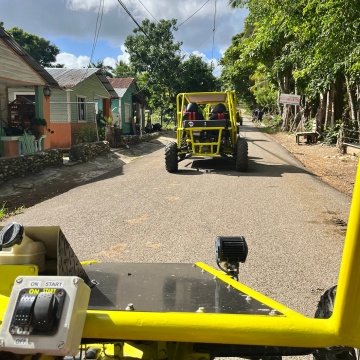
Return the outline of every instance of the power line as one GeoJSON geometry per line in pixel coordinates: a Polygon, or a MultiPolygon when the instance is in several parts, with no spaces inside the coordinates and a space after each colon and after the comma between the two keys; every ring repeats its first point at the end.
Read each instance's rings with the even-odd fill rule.
{"type": "Polygon", "coordinates": [[[177,27],[177,29],[181,26],[191,18],[205,6],[210,0],[207,0],[202,6],[191,15],[185,20],[180,24],[177,27]]]}
{"type": "Polygon", "coordinates": [[[88,66],[82,77],[81,81],[83,81],[87,75],[89,67],[90,68],[91,67],[92,59],[94,55],[99,35],[102,22],[103,13],[104,9],[104,1],[106,0],[100,0],[97,17],[94,36],[92,49],[90,57],[88,66]]]}
{"type": "Polygon", "coordinates": [[[213,36],[212,51],[212,55],[211,66],[213,70],[213,65],[214,51],[215,39],[216,23],[216,10],[217,0],[215,0],[214,8],[214,12],[213,29],[213,36]]]}
{"type": "Polygon", "coordinates": [[[147,17],[145,13],[141,10],[140,10],[136,4],[133,2],[135,1],[129,0],[134,6],[134,8],[135,6],[138,10],[144,17],[145,19],[147,17]]]}
{"type": "MultiPolygon", "coordinates": [[[[121,6],[122,6],[125,11],[131,18],[148,39],[150,40],[149,36],[147,34],[137,22],[121,0],[117,0],[121,6]]],[[[185,20],[177,27],[174,26],[175,31],[176,30],[182,25],[190,19],[204,7],[210,0],[206,0],[204,4],[185,20]]],[[[149,84],[152,79],[150,77],[144,86],[136,92],[138,93],[142,91],[147,88],[149,84]]],[[[213,38],[213,50],[214,48],[214,35],[215,29],[216,7],[216,0],[215,1],[215,13],[214,17],[213,38]]],[[[155,20],[156,22],[157,20],[156,19],[141,1],[142,0],[138,0],[143,6],[155,20]]],[[[159,64],[160,57],[159,57],[156,64],[155,65],[155,69],[159,64]]],[[[186,70],[184,69],[177,73],[177,75],[179,75],[186,70]]],[[[213,67],[211,64],[211,69],[213,69],[213,67]]]]}
{"type": "Polygon", "coordinates": [[[148,35],[143,29],[140,25],[132,15],[121,0],[117,0],[121,6],[122,6],[125,11],[130,17],[138,27],[143,34],[150,40],[149,36],[148,35]]]}
{"type": "Polygon", "coordinates": [[[100,0],[100,1],[97,18],[96,22],[95,31],[94,37],[92,50],[89,62],[89,65],[91,65],[92,59],[94,54],[98,39],[102,22],[102,20],[104,9],[104,1],[106,0],[100,0]],[[100,17],[100,22],[99,20],[100,17]],[[98,25],[99,23],[99,27],[98,25]]]}
{"type": "Polygon", "coordinates": [[[151,16],[157,23],[158,21],[148,9],[142,2],[143,1],[139,0],[140,3],[151,16]]]}

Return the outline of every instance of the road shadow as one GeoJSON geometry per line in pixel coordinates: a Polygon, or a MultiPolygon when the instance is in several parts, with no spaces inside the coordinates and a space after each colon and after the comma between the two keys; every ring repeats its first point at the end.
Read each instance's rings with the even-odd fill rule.
{"type": "Polygon", "coordinates": [[[125,157],[126,158],[133,159],[142,156],[148,155],[160,149],[165,147],[167,142],[171,141],[175,141],[177,134],[167,133],[160,137],[160,139],[153,139],[149,141],[143,141],[140,143],[133,144],[129,144],[128,147],[112,149],[111,151],[116,155],[117,155],[121,158],[125,157]]]}
{"type": "Polygon", "coordinates": [[[78,187],[123,175],[123,167],[125,164],[121,159],[114,159],[110,162],[108,167],[99,167],[99,163],[103,163],[109,160],[106,156],[99,156],[92,159],[87,163],[82,163],[70,166],[49,167],[36,174],[33,174],[21,179],[13,179],[8,181],[0,186],[0,204],[4,204],[8,212],[18,211],[23,208],[28,208],[67,192],[78,187]]]}
{"type": "Polygon", "coordinates": [[[281,177],[286,173],[299,173],[317,176],[301,167],[290,164],[278,164],[262,162],[262,159],[255,157],[249,157],[248,171],[244,172],[237,172],[234,168],[234,162],[232,159],[220,158],[200,158],[183,160],[186,168],[187,169],[179,168],[177,174],[182,175],[199,175],[209,173],[215,173],[228,176],[245,177],[281,177]]]}
{"type": "Polygon", "coordinates": [[[155,151],[156,151],[165,146],[163,143],[156,139],[146,142],[145,141],[139,144],[133,144],[135,145],[130,144],[127,148],[122,148],[112,149],[112,151],[116,154],[124,155],[131,158],[139,157],[140,156],[147,155],[155,151]]]}

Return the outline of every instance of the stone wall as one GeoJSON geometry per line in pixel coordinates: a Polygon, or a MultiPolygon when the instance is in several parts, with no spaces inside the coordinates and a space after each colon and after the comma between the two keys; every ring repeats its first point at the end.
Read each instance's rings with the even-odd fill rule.
{"type": "Polygon", "coordinates": [[[100,142],[88,143],[83,143],[76,145],[72,146],[69,153],[69,160],[73,162],[79,161],[80,162],[87,162],[91,158],[95,156],[102,155],[110,152],[110,147],[108,141],[98,141],[100,142]]]}
{"type": "Polygon", "coordinates": [[[0,158],[0,184],[8,180],[15,178],[24,177],[32,173],[37,173],[48,167],[53,166],[59,166],[63,164],[63,155],[61,150],[57,149],[48,150],[39,152],[10,158],[0,158]]]}
{"type": "Polygon", "coordinates": [[[122,135],[122,129],[115,127],[105,126],[105,139],[109,144],[111,148],[120,148],[132,144],[139,143],[143,141],[148,141],[159,137],[159,132],[149,133],[143,134],[142,136],[138,135],[122,135]]]}
{"type": "MultiPolygon", "coordinates": [[[[0,158],[0,184],[11,179],[22,177],[34,173],[38,173],[47,167],[63,165],[63,152],[59,149],[51,149],[45,151],[8,158],[0,158]]],[[[105,154],[110,152],[110,146],[108,141],[100,141],[93,143],[83,143],[71,147],[69,155],[69,160],[75,162],[86,162],[91,158],[96,156],[105,154]]],[[[128,136],[121,136],[121,147],[130,144],[138,143],[142,141],[148,141],[159,136],[158,132],[150,134],[146,134],[141,137],[132,135],[128,136]]]]}
{"type": "MultiPolygon", "coordinates": [[[[59,149],[51,149],[43,151],[9,158],[0,158],[0,184],[11,179],[22,177],[35,173],[39,173],[44,169],[53,166],[63,166],[63,152],[59,149]]],[[[106,141],[102,142],[80,144],[72,147],[70,150],[70,161],[86,162],[92,157],[110,152],[109,144],[106,141]]]]}

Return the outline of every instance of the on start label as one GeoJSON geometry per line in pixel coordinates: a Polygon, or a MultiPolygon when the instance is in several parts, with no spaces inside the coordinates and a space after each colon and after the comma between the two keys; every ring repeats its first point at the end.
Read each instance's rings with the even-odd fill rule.
{"type": "Polygon", "coordinates": [[[64,287],[64,282],[62,281],[45,281],[44,286],[44,287],[49,288],[55,288],[64,287]]]}

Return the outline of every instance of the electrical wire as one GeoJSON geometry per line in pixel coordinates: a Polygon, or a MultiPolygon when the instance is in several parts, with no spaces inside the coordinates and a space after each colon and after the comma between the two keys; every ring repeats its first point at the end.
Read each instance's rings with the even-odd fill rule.
{"type": "Polygon", "coordinates": [[[155,21],[155,22],[159,22],[158,21],[148,9],[142,2],[141,0],[138,0],[140,3],[151,16],[155,21]]]}
{"type": "Polygon", "coordinates": [[[129,0],[134,6],[135,7],[137,8],[139,12],[143,15],[144,18],[148,17],[147,16],[143,11],[138,8],[138,6],[133,2],[135,1],[129,0]]]}
{"type": "Polygon", "coordinates": [[[216,16],[217,8],[216,10],[217,0],[215,0],[214,7],[214,13],[213,28],[213,32],[212,49],[212,55],[211,66],[212,70],[214,68],[213,65],[214,52],[215,40],[216,23],[216,16]]]}
{"type": "Polygon", "coordinates": [[[105,0],[100,0],[95,28],[95,32],[94,36],[92,49],[90,57],[88,66],[81,79],[80,82],[84,80],[86,78],[88,71],[92,64],[92,60],[94,55],[98,39],[102,23],[103,14],[104,10],[104,4],[105,0]]]}
{"type": "Polygon", "coordinates": [[[191,15],[185,20],[177,26],[177,29],[185,23],[190,19],[205,6],[210,0],[207,0],[202,6],[191,15]]]}
{"type": "MultiPolygon", "coordinates": [[[[131,18],[138,27],[143,34],[150,40],[149,36],[147,34],[142,28],[129,11],[121,0],[117,0],[121,6],[122,6],[125,11],[131,18]]],[[[206,5],[210,0],[206,0],[204,4],[178,26],[173,28],[176,30],[182,25],[190,19],[206,5]]],[[[215,1],[215,12],[214,16],[213,37],[213,46],[212,53],[214,50],[214,34],[215,30],[216,8],[216,0],[215,1]]],[[[151,77],[149,79],[143,87],[136,92],[139,93],[145,89],[151,81],[151,77]]],[[[141,0],[138,1],[143,5],[143,6],[155,20],[156,22],[157,20],[156,19],[146,7],[142,2],[141,0]]],[[[158,66],[160,58],[157,59],[157,65],[156,63],[155,68],[158,66]]],[[[178,76],[179,75],[186,69],[181,70],[183,71],[178,72],[178,76]]],[[[213,60],[211,63],[211,69],[213,69],[213,60]]],[[[208,38],[204,41],[204,42],[208,40],[208,38]]],[[[212,59],[213,57],[213,52],[212,54],[212,59]]]]}
{"type": "Polygon", "coordinates": [[[122,6],[125,11],[130,17],[138,27],[143,34],[150,40],[149,36],[148,35],[143,29],[133,16],[121,0],[117,0],[121,6],[122,6]]]}
{"type": "Polygon", "coordinates": [[[100,1],[97,18],[96,22],[95,31],[94,37],[92,50],[90,58],[89,65],[91,65],[92,60],[96,47],[99,36],[100,31],[102,23],[103,14],[104,10],[104,1],[106,0],[100,0],[100,1]],[[99,19],[100,17],[100,21],[99,19]]]}

